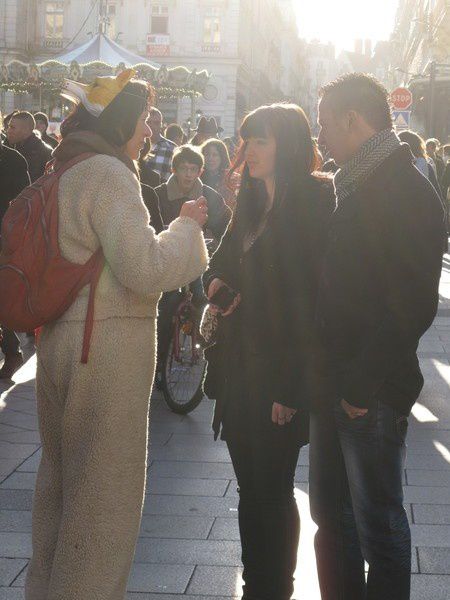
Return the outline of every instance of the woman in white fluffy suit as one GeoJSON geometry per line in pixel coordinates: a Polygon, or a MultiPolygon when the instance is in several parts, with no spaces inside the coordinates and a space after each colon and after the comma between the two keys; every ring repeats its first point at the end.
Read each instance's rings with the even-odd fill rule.
{"type": "Polygon", "coordinates": [[[26,580],[26,600],[123,600],[139,530],[145,487],[148,411],[155,359],[155,322],[160,292],[171,290],[195,280],[207,267],[207,255],[201,227],[207,219],[205,203],[201,200],[187,203],[169,229],[157,235],[149,224],[149,215],[142,201],[135,163],[145,139],[151,135],[146,119],[149,90],[146,84],[132,80],[133,72],[128,71],[115,78],[99,78],[90,86],[68,83],[70,95],[78,97],[78,105],[62,127],[63,140],[53,155],[59,165],[87,152],[94,154],[68,169],[60,178],[58,200],[60,249],[65,259],[82,264],[101,246],[106,261],[95,295],[95,317],[87,364],[80,362],[89,292],[88,286],[82,290],[72,305],[60,319],[44,327],[38,346],[37,397],[43,452],[37,480],[33,511],[33,554],[26,580]]]}

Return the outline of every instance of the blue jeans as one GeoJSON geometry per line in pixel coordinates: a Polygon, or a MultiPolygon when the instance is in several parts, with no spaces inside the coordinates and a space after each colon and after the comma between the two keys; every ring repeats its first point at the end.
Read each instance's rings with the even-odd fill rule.
{"type": "Polygon", "coordinates": [[[379,402],[362,417],[351,420],[337,401],[333,406],[319,410],[311,415],[310,442],[310,500],[312,517],[318,527],[315,542],[316,555],[322,600],[410,600],[411,545],[410,529],[403,503],[402,474],[405,465],[407,418],[388,405],[379,402]],[[369,564],[369,571],[366,583],[364,569],[364,560],[369,564]]]}

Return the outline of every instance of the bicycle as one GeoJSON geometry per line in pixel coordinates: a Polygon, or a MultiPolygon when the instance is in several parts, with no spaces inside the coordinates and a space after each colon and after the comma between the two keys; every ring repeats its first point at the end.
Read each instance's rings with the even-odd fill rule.
{"type": "Polygon", "coordinates": [[[168,348],[161,361],[161,379],[160,384],[166,403],[172,411],[178,414],[188,414],[199,405],[203,398],[203,382],[206,366],[199,330],[199,311],[192,302],[192,293],[187,285],[180,293],[180,300],[172,318],[172,328],[168,348]]]}

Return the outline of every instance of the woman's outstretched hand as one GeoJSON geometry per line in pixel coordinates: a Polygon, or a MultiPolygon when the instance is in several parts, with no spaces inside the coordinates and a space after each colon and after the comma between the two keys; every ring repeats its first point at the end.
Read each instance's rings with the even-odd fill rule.
{"type": "Polygon", "coordinates": [[[182,205],[180,213],[180,217],[187,217],[191,218],[196,221],[203,228],[207,221],[208,217],[208,207],[206,197],[205,199],[203,196],[194,201],[187,201],[182,205]]]}
{"type": "Polygon", "coordinates": [[[296,409],[293,409],[278,403],[274,402],[272,406],[272,423],[279,425],[286,425],[290,422],[297,411],[296,409]]]}
{"type": "MultiPolygon", "coordinates": [[[[215,314],[220,314],[224,317],[228,316],[232,314],[239,304],[241,300],[240,294],[237,294],[229,308],[225,311],[214,305],[210,304],[209,310],[215,314]]],[[[216,278],[211,281],[208,289],[207,296],[210,300],[220,288],[226,285],[221,279],[216,278]]]]}

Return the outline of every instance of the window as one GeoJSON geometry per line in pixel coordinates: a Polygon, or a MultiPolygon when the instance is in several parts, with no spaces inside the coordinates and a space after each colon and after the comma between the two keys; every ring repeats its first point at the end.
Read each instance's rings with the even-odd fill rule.
{"type": "Polygon", "coordinates": [[[220,44],[221,40],[220,21],[220,17],[211,16],[207,16],[204,20],[204,44],[220,44]]]}
{"type": "Polygon", "coordinates": [[[169,14],[168,6],[161,5],[152,6],[151,14],[150,33],[158,35],[168,35],[168,28],[169,14]]]}
{"type": "Polygon", "coordinates": [[[105,14],[106,30],[107,34],[110,38],[115,39],[117,34],[116,11],[116,7],[115,3],[110,3],[108,2],[105,8],[105,14]]]}
{"type": "Polygon", "coordinates": [[[58,2],[46,2],[45,9],[46,9],[45,16],[45,35],[46,39],[54,39],[58,40],[63,38],[64,5],[63,0],[58,2]]]}

